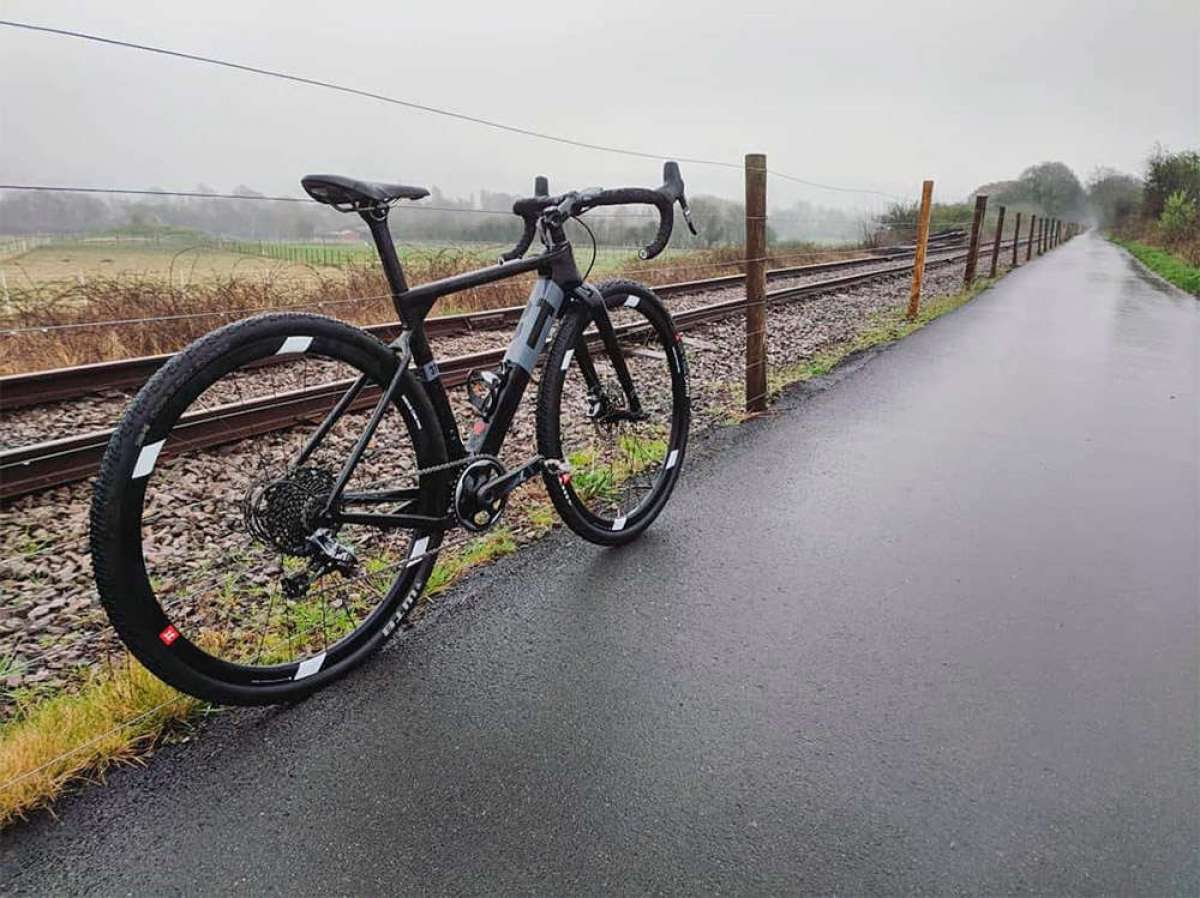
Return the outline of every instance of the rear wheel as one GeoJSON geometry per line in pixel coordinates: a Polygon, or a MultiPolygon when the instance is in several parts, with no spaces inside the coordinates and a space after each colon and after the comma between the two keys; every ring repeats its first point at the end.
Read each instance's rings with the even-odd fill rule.
{"type": "MultiPolygon", "coordinates": [[[[394,352],[357,328],[314,315],[270,314],[238,322],[210,334],[178,354],[145,385],[112,436],[95,489],[92,510],[92,552],[101,600],[124,643],[150,670],[175,687],[203,699],[231,704],[262,704],[295,699],[322,687],[361,662],[391,634],[413,605],[429,575],[442,535],[440,529],[385,530],[363,524],[330,527],[317,523],[336,478],[398,363],[394,352]],[[359,377],[365,381],[360,394],[305,458],[300,454],[336,402],[359,377]],[[330,553],[341,553],[338,567],[327,564],[330,553]]],[[[405,489],[413,496],[407,511],[436,517],[446,513],[449,471],[414,473],[446,462],[445,448],[426,394],[411,375],[406,374],[345,491],[405,489]]],[[[384,505],[363,510],[385,512],[394,509],[384,505]]]]}
{"type": "Polygon", "coordinates": [[[671,316],[649,287],[629,281],[611,281],[599,285],[613,328],[617,330],[640,409],[631,409],[611,359],[604,350],[586,307],[579,302],[567,312],[552,345],[539,391],[537,424],[539,452],[546,458],[565,460],[571,467],[570,474],[546,473],[545,478],[549,495],[564,522],[580,536],[600,545],[618,545],[632,540],[651,524],[668,501],[682,468],[690,421],[686,363],[671,316]]]}

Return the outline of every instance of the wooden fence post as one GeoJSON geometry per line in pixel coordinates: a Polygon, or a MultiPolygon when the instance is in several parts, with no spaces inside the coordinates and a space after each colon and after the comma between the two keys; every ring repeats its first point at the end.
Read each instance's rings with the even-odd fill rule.
{"type": "Polygon", "coordinates": [[[747,307],[746,312],[746,349],[745,372],[746,412],[765,412],[767,403],[766,354],[766,314],[765,303],[766,281],[766,154],[746,154],[745,159],[745,201],[746,229],[745,250],[747,307]]]}
{"type": "Polygon", "coordinates": [[[975,276],[979,246],[980,233],[987,203],[987,195],[976,195],[975,206],[969,245],[969,253],[964,274],[964,284],[969,287],[975,276]]]}
{"type": "Polygon", "coordinates": [[[1034,235],[1036,227],[1037,218],[1037,214],[1031,214],[1030,219],[1030,226],[1026,246],[1025,260],[1028,262],[1031,258],[1034,235]]]}
{"type": "Polygon", "coordinates": [[[925,266],[928,241],[933,180],[924,180],[922,188],[922,195],[919,214],[913,273],[913,279],[907,313],[908,320],[914,320],[919,312],[919,305],[923,273],[925,266]]]}
{"type": "Polygon", "coordinates": [[[1018,254],[1020,238],[1020,231],[1022,214],[1019,210],[1016,215],[1013,238],[1011,268],[1018,267],[1018,254]]]}
{"type": "Polygon", "coordinates": [[[999,208],[993,244],[989,278],[995,278],[997,274],[998,260],[1006,209],[1003,204],[999,208]]]}

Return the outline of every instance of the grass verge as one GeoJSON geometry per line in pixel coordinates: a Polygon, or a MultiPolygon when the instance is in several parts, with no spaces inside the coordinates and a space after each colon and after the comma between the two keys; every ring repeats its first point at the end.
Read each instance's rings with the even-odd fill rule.
{"type": "Polygon", "coordinates": [[[135,760],[174,728],[204,707],[199,701],[175,691],[131,659],[91,674],[77,693],[62,693],[36,703],[0,732],[0,828],[49,803],[71,782],[84,778],[98,778],[113,764],[135,760]]]}
{"type": "MultiPolygon", "coordinates": [[[[101,779],[107,769],[121,762],[135,762],[193,718],[204,712],[209,706],[179,692],[156,678],[128,655],[124,661],[90,672],[75,691],[36,697],[21,708],[15,719],[0,728],[0,829],[46,806],[76,782],[101,779]]],[[[422,597],[422,603],[438,596],[472,570],[515,552],[520,547],[512,528],[505,525],[440,555],[422,597]]],[[[522,542],[537,539],[553,527],[556,520],[549,499],[535,492],[519,497],[508,509],[514,524],[522,529],[522,542]]]]}
{"type": "Polygon", "coordinates": [[[1112,241],[1128,251],[1149,269],[1181,289],[1194,295],[1200,296],[1200,268],[1190,264],[1183,259],[1165,250],[1142,243],[1110,237],[1112,241]]]}
{"type": "MultiPolygon", "coordinates": [[[[158,680],[131,658],[124,663],[91,673],[76,692],[48,697],[32,703],[0,731],[0,828],[48,805],[74,782],[99,778],[112,764],[135,761],[208,706],[180,693],[158,680]]],[[[555,526],[556,518],[548,498],[538,489],[514,498],[506,514],[509,523],[441,555],[428,582],[421,604],[443,593],[472,570],[517,551],[520,544],[536,540],[555,526]]],[[[831,345],[806,361],[771,371],[769,385],[773,398],[787,385],[827,374],[849,355],[902,338],[971,300],[994,282],[981,279],[969,290],[928,300],[915,320],[909,322],[900,311],[883,315],[853,339],[831,345]]]]}

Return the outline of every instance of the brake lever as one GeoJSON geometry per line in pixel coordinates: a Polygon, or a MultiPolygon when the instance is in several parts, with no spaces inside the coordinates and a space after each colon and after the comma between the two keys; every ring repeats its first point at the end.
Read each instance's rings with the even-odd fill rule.
{"type": "Polygon", "coordinates": [[[698,236],[698,231],[693,222],[691,215],[690,208],[683,194],[679,198],[679,202],[684,218],[689,230],[693,236],[698,236]]]}

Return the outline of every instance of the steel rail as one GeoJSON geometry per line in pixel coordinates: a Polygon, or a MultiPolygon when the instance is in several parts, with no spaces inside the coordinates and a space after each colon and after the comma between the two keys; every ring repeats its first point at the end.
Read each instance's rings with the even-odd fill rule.
{"type": "MultiPolygon", "coordinates": [[[[287,427],[304,420],[321,416],[352,383],[347,380],[290,391],[241,403],[234,403],[184,415],[172,432],[184,449],[208,448],[287,427]]],[[[0,451],[0,501],[7,503],[21,496],[89,478],[96,473],[113,431],[109,429],[0,451]]],[[[768,303],[791,301],[910,272],[914,265],[907,263],[867,272],[851,274],[769,292],[765,298],[768,303]]],[[[439,360],[443,381],[448,388],[464,384],[471,369],[496,365],[503,359],[505,347],[439,360]]],[[[678,312],[673,317],[681,332],[745,310],[747,299],[738,298],[678,312]]],[[[928,261],[927,267],[945,266],[966,258],[965,252],[928,261]]],[[[353,407],[371,406],[378,395],[366,390],[353,407]]],[[[625,337],[637,330],[628,326],[619,330],[625,337]]]]}
{"type": "MultiPolygon", "coordinates": [[[[168,353],[10,375],[0,376],[0,413],[57,402],[67,401],[114,390],[131,390],[139,388],[174,354],[168,353]]],[[[429,336],[448,336],[515,325],[525,307],[513,306],[498,309],[432,317],[425,322],[429,336]]],[[[768,279],[777,279],[807,274],[849,269],[893,260],[911,255],[911,250],[901,247],[899,252],[774,269],[768,273],[768,279]]],[[[737,285],[744,281],[743,273],[712,278],[652,286],[656,293],[665,297],[737,285]]],[[[399,322],[365,326],[365,330],[385,342],[390,342],[402,331],[399,322]]],[[[944,243],[962,238],[960,234],[952,233],[941,237],[944,243]]]]}

